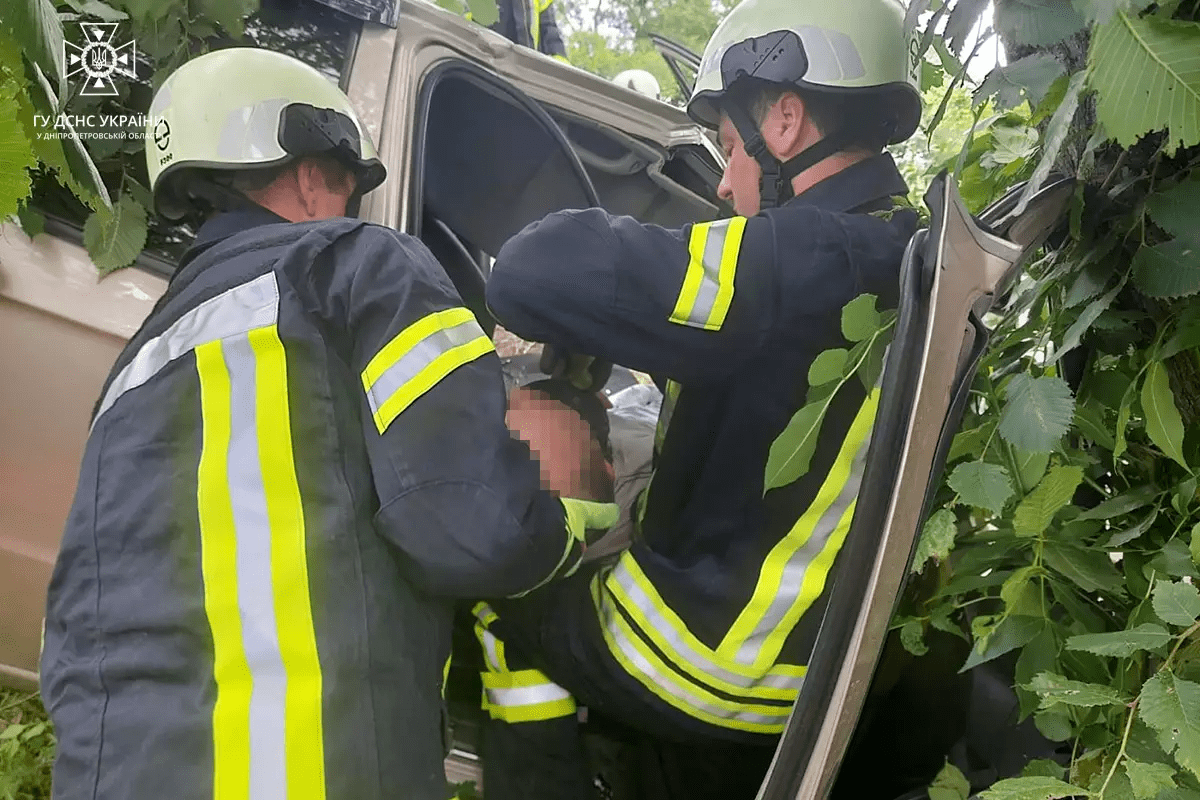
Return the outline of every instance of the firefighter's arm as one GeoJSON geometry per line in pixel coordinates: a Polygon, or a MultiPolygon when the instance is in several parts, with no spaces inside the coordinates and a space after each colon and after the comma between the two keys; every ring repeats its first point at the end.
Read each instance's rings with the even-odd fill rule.
{"type": "Polygon", "coordinates": [[[587,529],[606,527],[609,507],[558,498],[540,489],[539,471],[526,445],[510,436],[504,422],[505,398],[499,362],[488,339],[429,252],[414,240],[374,226],[366,228],[350,255],[357,267],[348,285],[345,302],[354,373],[359,377],[364,438],[380,505],[375,520],[378,531],[397,547],[408,576],[429,593],[453,597],[499,597],[523,593],[574,570],[580,559],[587,529]]]}
{"type": "Polygon", "coordinates": [[[501,248],[487,285],[487,303],[498,320],[516,335],[574,353],[586,354],[634,369],[687,382],[721,379],[742,360],[762,348],[777,313],[771,223],[764,218],[736,218],[670,230],[593,209],[557,212],[527,227],[501,248]]]}

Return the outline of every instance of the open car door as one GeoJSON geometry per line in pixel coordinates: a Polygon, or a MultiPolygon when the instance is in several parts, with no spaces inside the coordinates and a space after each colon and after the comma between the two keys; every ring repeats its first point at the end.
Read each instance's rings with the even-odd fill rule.
{"type": "Polygon", "coordinates": [[[682,97],[690,97],[701,60],[700,56],[685,46],[658,34],[650,33],[649,37],[653,45],[663,58],[676,81],[682,97]]]}
{"type": "Polygon", "coordinates": [[[805,800],[828,797],[857,723],[908,571],[918,533],[944,464],[990,334],[982,318],[1013,282],[1025,261],[1060,223],[1073,190],[1073,180],[1056,180],[1035,194],[1019,214],[1020,185],[974,219],[967,211],[952,180],[943,172],[933,182],[925,198],[931,213],[930,228],[919,230],[911,240],[902,264],[899,315],[885,366],[880,402],[854,518],[839,560],[839,570],[804,683],[759,796],[760,800],[805,800]]]}

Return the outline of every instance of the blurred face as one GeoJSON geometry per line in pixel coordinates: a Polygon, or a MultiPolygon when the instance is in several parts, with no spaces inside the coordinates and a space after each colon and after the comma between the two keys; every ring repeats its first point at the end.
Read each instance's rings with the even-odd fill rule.
{"type": "Polygon", "coordinates": [[[760,185],[761,169],[757,161],[746,153],[742,138],[729,118],[723,113],[718,131],[718,138],[726,159],[726,167],[718,187],[718,196],[733,206],[736,213],[741,216],[754,216],[760,209],[760,185]]]}
{"type": "Polygon", "coordinates": [[[610,502],[613,495],[613,478],[611,465],[605,460],[599,444],[592,435],[589,426],[574,410],[542,392],[535,389],[518,388],[511,391],[506,422],[512,434],[529,444],[532,455],[539,463],[543,488],[565,497],[610,502]]]}

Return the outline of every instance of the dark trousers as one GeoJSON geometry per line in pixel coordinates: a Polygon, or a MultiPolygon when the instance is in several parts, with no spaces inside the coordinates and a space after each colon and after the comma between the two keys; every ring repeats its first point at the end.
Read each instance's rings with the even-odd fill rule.
{"type": "Polygon", "coordinates": [[[563,711],[553,718],[509,721],[494,713],[485,725],[483,741],[484,789],[487,800],[590,800],[604,796],[592,787],[597,767],[614,800],[753,800],[772,759],[777,737],[728,732],[692,718],[660,700],[628,674],[611,655],[602,636],[588,585],[591,576],[584,573],[518,600],[495,601],[486,630],[502,643],[508,670],[536,669],[587,709],[589,728],[604,729],[599,748],[590,748],[599,765],[589,764],[576,714],[563,711]]]}

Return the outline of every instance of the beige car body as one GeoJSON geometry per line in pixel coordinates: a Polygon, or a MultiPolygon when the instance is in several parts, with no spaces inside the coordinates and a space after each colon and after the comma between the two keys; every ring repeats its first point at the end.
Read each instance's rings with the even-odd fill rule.
{"type": "MultiPolygon", "coordinates": [[[[49,232],[30,238],[15,224],[0,225],[0,357],[0,582],[0,683],[29,688],[36,685],[45,592],[73,495],[92,408],[114,360],[165,289],[166,279],[136,267],[121,270],[101,279],[82,245],[49,232]]],[[[701,131],[677,108],[655,101],[530,50],[429,4],[400,0],[395,28],[366,23],[346,67],[347,91],[376,142],[390,175],[385,185],[365,198],[360,217],[409,232],[413,225],[413,161],[416,149],[415,110],[426,74],[451,60],[474,65],[539,101],[633,138],[663,152],[683,144],[705,150],[716,165],[720,157],[701,131]]],[[[699,216],[716,214],[714,205],[680,187],[678,197],[699,216]]]]}

